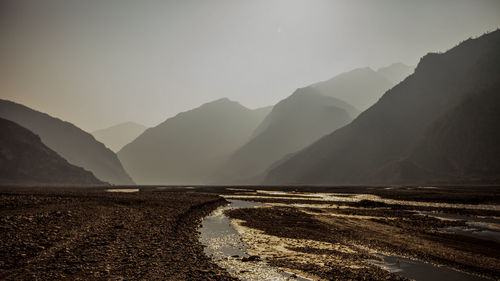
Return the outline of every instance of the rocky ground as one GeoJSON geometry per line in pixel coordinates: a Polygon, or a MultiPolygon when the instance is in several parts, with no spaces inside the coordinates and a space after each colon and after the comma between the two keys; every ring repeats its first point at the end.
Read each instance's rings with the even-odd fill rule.
{"type": "MultiPolygon", "coordinates": [[[[500,217],[500,211],[389,204],[367,200],[356,202],[343,201],[329,202],[308,198],[301,193],[287,195],[262,193],[253,189],[233,193],[241,196],[248,195],[253,198],[242,199],[267,203],[267,207],[228,210],[225,214],[236,220],[245,228],[258,230],[262,233],[254,232],[247,242],[261,247],[263,252],[269,252],[266,256],[268,263],[285,268],[290,268],[314,275],[326,280],[394,280],[400,277],[381,270],[367,262],[375,252],[402,256],[448,267],[496,280],[500,277],[500,248],[497,242],[440,232],[443,227],[461,227],[465,225],[465,221],[455,220],[442,220],[434,217],[419,214],[419,212],[431,212],[464,215],[475,217],[500,217]],[[348,251],[342,251],[311,246],[310,240],[328,243],[324,245],[340,245],[348,251]],[[272,249],[258,237],[279,237],[281,244],[272,249]],[[284,246],[288,251],[281,251],[284,246]]],[[[467,197],[465,192],[455,194],[449,191],[434,190],[426,194],[424,189],[417,197],[430,202],[449,202],[444,198],[449,198],[453,201],[472,203],[498,202],[497,189],[480,189],[471,196],[467,197]],[[493,195],[489,197],[485,196],[488,192],[493,195]]],[[[407,191],[402,194],[392,194],[391,198],[408,198],[411,192],[407,191]]],[[[378,190],[378,194],[383,195],[384,191],[378,190]]]]}
{"type": "Polygon", "coordinates": [[[5,188],[0,190],[0,280],[233,280],[225,271],[214,264],[203,254],[203,249],[198,240],[197,227],[200,219],[225,201],[217,196],[204,193],[184,191],[151,191],[131,193],[114,193],[92,190],[51,189],[39,190],[5,188]]]}
{"type": "MultiPolygon", "coordinates": [[[[0,187],[0,280],[236,280],[204,255],[197,230],[201,219],[226,202],[221,196],[231,196],[244,194],[257,195],[256,188],[197,187],[193,188],[171,187],[139,187],[140,192],[126,193],[111,193],[99,188],[17,188],[0,187]]],[[[463,221],[441,220],[433,217],[420,215],[416,212],[439,212],[480,217],[500,217],[500,211],[390,204],[366,200],[358,202],[327,202],[296,193],[294,199],[285,199],[290,196],[280,193],[268,197],[248,199],[272,204],[262,208],[238,209],[227,212],[242,228],[247,228],[247,236],[254,237],[253,253],[258,255],[260,250],[266,250],[268,254],[260,256],[269,264],[283,268],[289,268],[328,280],[395,280],[403,278],[383,270],[366,261],[373,257],[373,251],[404,256],[449,267],[495,279],[500,278],[500,246],[495,242],[439,232],[442,227],[463,226],[463,221]],[[275,245],[281,253],[269,248],[275,245]]],[[[382,188],[325,188],[317,190],[322,192],[371,193],[382,197],[400,200],[419,200],[431,202],[448,202],[468,204],[500,204],[499,188],[445,188],[441,189],[409,187],[392,189],[382,188]]],[[[302,189],[272,187],[267,190],[310,191],[306,186],[302,189]]]]}

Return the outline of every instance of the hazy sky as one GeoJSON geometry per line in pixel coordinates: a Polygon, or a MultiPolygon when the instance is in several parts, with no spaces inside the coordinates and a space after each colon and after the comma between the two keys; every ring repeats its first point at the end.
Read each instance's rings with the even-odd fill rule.
{"type": "Polygon", "coordinates": [[[126,121],[135,121],[149,126],[154,125],[177,113],[221,97],[228,97],[252,108],[273,104],[288,95],[296,88],[330,78],[341,72],[363,66],[375,68],[397,62],[416,65],[421,56],[430,51],[443,51],[466,39],[500,27],[500,1],[496,0],[386,0],[343,1],[325,0],[181,0],[176,1],[36,0],[0,0],[0,97],[16,101],[71,122],[90,131],[126,121]]]}

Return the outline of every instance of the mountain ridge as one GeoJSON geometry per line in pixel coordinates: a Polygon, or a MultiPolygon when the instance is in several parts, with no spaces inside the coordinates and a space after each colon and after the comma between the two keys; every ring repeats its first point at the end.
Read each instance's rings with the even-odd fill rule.
{"type": "Polygon", "coordinates": [[[124,146],[135,139],[138,136],[148,128],[143,125],[130,121],[121,123],[105,128],[92,132],[92,135],[99,141],[105,144],[109,148],[116,153],[124,146]]]}
{"type": "Polygon", "coordinates": [[[202,184],[209,183],[216,169],[228,156],[234,150],[248,139],[255,128],[262,120],[267,111],[259,109],[253,110],[247,108],[238,103],[225,98],[221,98],[204,104],[191,110],[179,113],[156,126],[148,129],[133,141],[119,151],[118,155],[124,164],[126,169],[141,183],[153,184],[157,183],[180,184],[202,184]]]}
{"type": "MultiPolygon", "coordinates": [[[[315,88],[324,95],[334,97],[346,102],[361,111],[365,110],[376,102],[384,93],[386,91],[396,84],[392,82],[383,75],[369,67],[361,67],[349,71],[343,72],[327,80],[326,80],[312,84],[311,87],[315,88]]],[[[392,65],[385,68],[389,68],[397,64],[392,65]]]]}
{"type": "MultiPolygon", "coordinates": [[[[321,139],[316,143],[301,151],[268,173],[265,182],[269,183],[320,184],[391,184],[387,180],[374,177],[378,169],[402,157],[414,148],[419,138],[432,123],[461,103],[466,96],[475,91],[479,85],[495,84],[500,81],[498,73],[498,56],[495,52],[500,46],[500,30],[474,39],[470,39],[442,54],[429,53],[422,58],[414,73],[384,94],[377,103],[362,113],[350,124],[321,139]]],[[[408,182],[400,179],[399,183],[408,182]]]]}
{"type": "Polygon", "coordinates": [[[350,122],[358,113],[354,107],[336,98],[322,95],[312,87],[298,88],[293,94],[279,102],[255,130],[251,139],[241,147],[234,152],[219,173],[219,181],[231,183],[240,183],[244,184],[255,183],[255,179],[271,165],[286,155],[301,149],[328,133],[350,122]]]}
{"type": "Polygon", "coordinates": [[[48,114],[35,110],[21,104],[6,100],[0,100],[0,117],[10,120],[40,136],[42,142],[72,164],[86,169],[92,172],[100,180],[115,184],[134,184],[132,180],[126,173],[116,155],[103,144],[99,142],[90,134],[82,130],[73,124],[69,122],[53,117],[48,114]]]}
{"type": "Polygon", "coordinates": [[[106,184],[99,180],[90,172],[82,168],[72,165],[66,160],[42,143],[41,138],[27,129],[7,119],[0,118],[0,126],[2,133],[0,137],[0,184],[53,184],[76,185],[101,185],[106,184]]]}

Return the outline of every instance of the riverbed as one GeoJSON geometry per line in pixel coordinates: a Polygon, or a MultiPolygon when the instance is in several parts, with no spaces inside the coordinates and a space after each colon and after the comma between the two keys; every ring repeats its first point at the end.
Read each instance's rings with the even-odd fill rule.
{"type": "MultiPolygon", "coordinates": [[[[216,263],[241,280],[313,280],[346,279],[363,276],[373,276],[373,280],[395,279],[430,280],[491,280],[477,274],[490,264],[492,269],[500,264],[496,255],[483,257],[485,264],[476,269],[460,264],[477,258],[477,249],[467,248],[455,249],[440,236],[434,242],[429,233],[440,233],[462,237],[462,233],[452,231],[453,227],[461,229],[475,223],[492,222],[496,217],[467,217],[470,221],[449,218],[452,222],[440,222],[448,218],[439,217],[439,213],[414,211],[414,207],[486,211],[497,211],[499,206],[484,204],[455,204],[443,202],[423,202],[388,199],[368,194],[315,193],[302,193],[278,191],[247,190],[243,192],[235,190],[235,194],[223,195],[231,203],[217,210],[203,220],[200,239],[205,248],[205,253],[216,263]],[[377,206],[360,207],[350,204],[367,201],[402,206],[402,210],[394,210],[383,205],[377,206]],[[432,256],[456,255],[462,251],[465,256],[438,263],[432,256]],[[330,234],[320,233],[333,226],[338,232],[338,227],[345,228],[347,223],[349,235],[329,230],[330,234]],[[421,233],[415,236],[408,232],[408,226],[421,233]],[[427,225],[419,231],[419,222],[427,225]],[[310,226],[304,225],[307,220],[312,221],[310,226]],[[420,249],[419,243],[423,243],[424,247],[420,249]],[[298,223],[302,227],[292,227],[298,223]],[[383,235],[390,239],[384,240],[383,235]],[[403,210],[407,205],[409,210],[403,210]],[[254,260],[247,260],[253,256],[254,260]]],[[[496,238],[488,241],[468,240],[473,248],[476,243],[482,247],[491,242],[497,243],[496,238]]]]}

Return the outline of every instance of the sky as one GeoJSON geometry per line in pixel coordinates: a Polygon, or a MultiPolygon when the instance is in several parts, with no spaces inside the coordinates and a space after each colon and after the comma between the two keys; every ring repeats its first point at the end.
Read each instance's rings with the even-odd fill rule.
{"type": "Polygon", "coordinates": [[[136,0],[0,0],[0,98],[15,101],[70,122],[89,132],[127,121],[153,126],[178,113],[222,97],[227,97],[250,108],[272,105],[289,95],[297,88],[330,78],[340,73],[359,67],[370,67],[374,69],[397,62],[415,66],[425,53],[445,51],[470,37],[475,37],[500,27],[500,0],[239,0],[182,0],[174,1],[136,0]]]}

